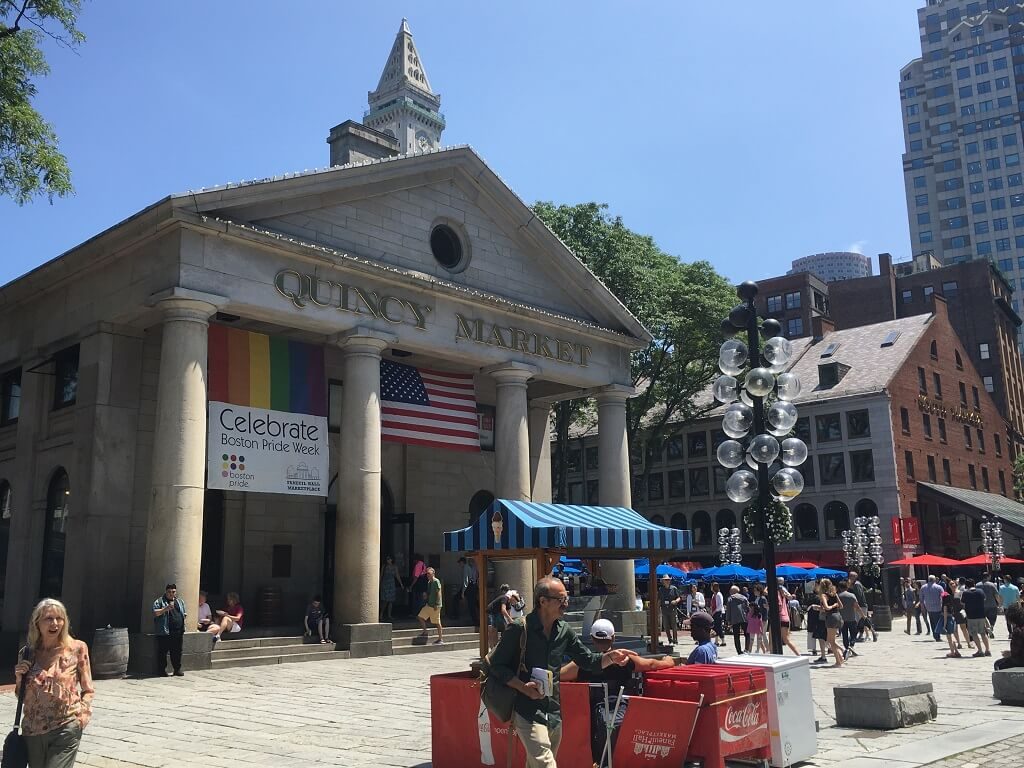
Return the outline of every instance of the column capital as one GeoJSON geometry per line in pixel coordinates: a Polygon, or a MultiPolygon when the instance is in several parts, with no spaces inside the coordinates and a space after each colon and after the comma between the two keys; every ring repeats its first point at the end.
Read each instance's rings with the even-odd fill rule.
{"type": "Polygon", "coordinates": [[[391,334],[384,333],[365,327],[359,326],[337,334],[331,337],[329,342],[341,348],[344,354],[362,354],[380,356],[384,349],[397,342],[397,337],[391,334]]]}
{"type": "Polygon", "coordinates": [[[597,401],[599,405],[607,404],[620,403],[624,404],[628,399],[638,395],[636,388],[631,386],[616,384],[612,384],[594,391],[593,395],[597,401]]]}
{"type": "Polygon", "coordinates": [[[204,324],[223,306],[229,301],[227,297],[175,286],[171,288],[151,294],[145,303],[161,311],[164,322],[173,320],[198,322],[204,324]]]}
{"type": "Polygon", "coordinates": [[[539,369],[532,365],[515,362],[505,362],[482,368],[481,373],[493,377],[499,386],[520,385],[524,387],[531,378],[539,373],[539,369]]]}

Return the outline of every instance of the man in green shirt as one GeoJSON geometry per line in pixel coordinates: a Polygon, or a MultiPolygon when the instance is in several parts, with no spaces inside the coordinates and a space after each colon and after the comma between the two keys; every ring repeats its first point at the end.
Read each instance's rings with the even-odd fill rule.
{"type": "Polygon", "coordinates": [[[443,644],[443,628],[441,620],[441,613],[443,605],[442,586],[440,581],[436,576],[435,568],[430,567],[426,568],[427,589],[427,601],[417,616],[422,631],[420,636],[425,643],[428,636],[427,621],[432,622],[436,626],[438,636],[434,644],[443,644]]]}
{"type": "Polygon", "coordinates": [[[559,672],[566,656],[582,670],[595,671],[613,664],[623,666],[630,658],[622,649],[613,649],[601,654],[589,650],[571,627],[562,619],[569,602],[567,591],[560,580],[546,576],[535,585],[535,608],[525,619],[526,644],[521,669],[519,663],[523,627],[516,622],[506,630],[492,656],[491,675],[518,691],[514,706],[513,724],[525,748],[528,768],[556,768],[555,758],[561,737],[561,718],[559,688],[559,672]],[[545,695],[530,673],[535,669],[550,674],[553,684],[550,695],[545,695]]]}

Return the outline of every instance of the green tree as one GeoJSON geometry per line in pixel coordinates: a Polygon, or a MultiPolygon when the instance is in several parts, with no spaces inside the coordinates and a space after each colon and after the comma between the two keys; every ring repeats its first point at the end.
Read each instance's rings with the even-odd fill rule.
{"type": "MultiPolygon", "coordinates": [[[[662,251],[651,237],[629,230],[619,217],[609,216],[606,204],[588,203],[573,206],[539,202],[532,207],[536,214],[605,284],[651,332],[655,340],[632,357],[632,383],[641,393],[627,402],[627,426],[631,459],[641,454],[645,444],[660,447],[665,438],[676,433],[716,405],[700,397],[716,375],[721,321],[736,301],[734,288],[706,261],[684,262],[662,251]]],[[[556,409],[556,439],[553,484],[557,496],[564,500],[569,426],[564,420],[594,422],[592,406],[579,402],[556,409]]]]}
{"type": "Polygon", "coordinates": [[[1012,472],[1013,480],[1013,488],[1017,501],[1024,499],[1024,452],[1020,452],[1014,460],[1012,472]]]}
{"type": "Polygon", "coordinates": [[[37,90],[34,80],[49,73],[49,67],[41,47],[44,35],[73,50],[86,39],[76,26],[82,0],[0,0],[0,195],[12,197],[20,206],[41,193],[47,195],[52,203],[54,195],[65,196],[73,191],[67,161],[59,149],[56,133],[31,104],[37,90]]]}

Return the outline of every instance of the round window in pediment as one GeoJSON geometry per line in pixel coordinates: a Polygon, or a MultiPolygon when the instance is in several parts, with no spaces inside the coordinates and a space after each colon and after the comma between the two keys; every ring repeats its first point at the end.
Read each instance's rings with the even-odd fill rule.
{"type": "Polygon", "coordinates": [[[465,253],[462,241],[457,232],[451,227],[446,224],[438,224],[432,228],[430,235],[430,245],[433,256],[442,267],[452,272],[459,271],[464,265],[464,257],[465,253]]]}

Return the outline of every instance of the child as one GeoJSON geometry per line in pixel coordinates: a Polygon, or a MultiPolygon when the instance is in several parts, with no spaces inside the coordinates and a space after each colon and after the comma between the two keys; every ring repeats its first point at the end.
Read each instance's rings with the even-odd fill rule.
{"type": "Polygon", "coordinates": [[[329,631],[329,618],[321,603],[321,595],[315,595],[312,602],[309,607],[304,618],[305,630],[305,635],[312,637],[315,630],[318,634],[320,643],[324,644],[328,643],[329,631]]]}

